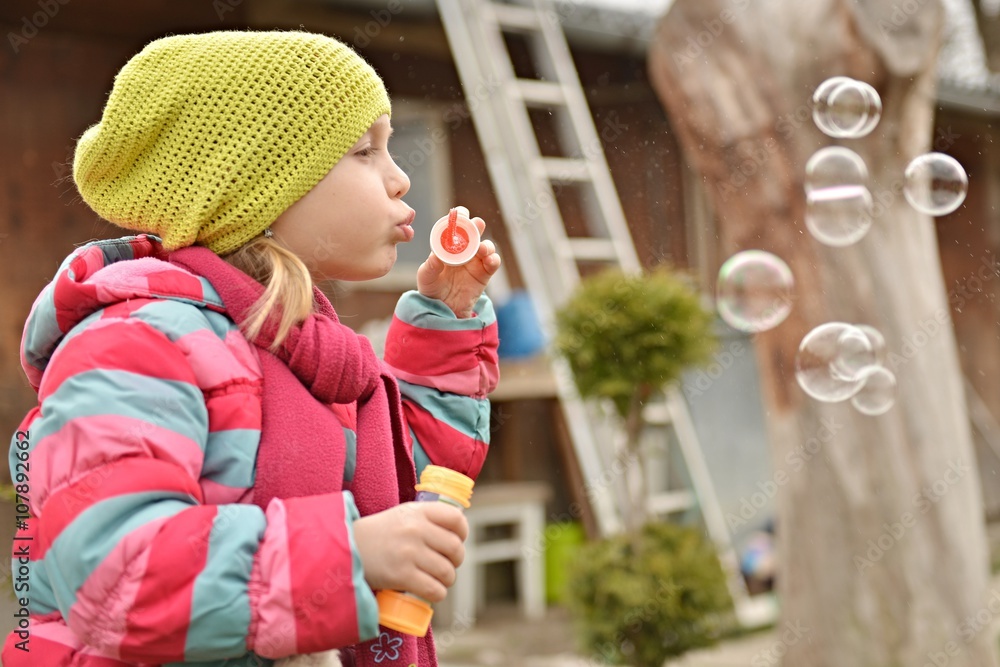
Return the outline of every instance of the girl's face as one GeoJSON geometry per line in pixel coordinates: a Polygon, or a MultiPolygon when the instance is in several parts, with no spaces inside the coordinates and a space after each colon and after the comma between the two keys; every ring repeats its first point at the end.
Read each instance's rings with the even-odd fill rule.
{"type": "Polygon", "coordinates": [[[275,237],[301,258],[317,281],[333,279],[355,281],[374,279],[386,275],[396,261],[396,243],[412,241],[414,211],[401,199],[409,189],[409,179],[388,154],[387,145],[392,129],[387,115],[382,115],[316,186],[281,214],[270,227],[275,237]]]}

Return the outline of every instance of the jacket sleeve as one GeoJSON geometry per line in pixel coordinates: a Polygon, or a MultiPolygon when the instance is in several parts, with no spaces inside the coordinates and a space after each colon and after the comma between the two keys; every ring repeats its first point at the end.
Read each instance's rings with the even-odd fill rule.
{"type": "Polygon", "coordinates": [[[101,653],[124,661],[154,664],[222,660],[253,653],[275,658],[345,646],[377,634],[377,611],[354,546],[351,525],[358,515],[349,492],[271,501],[266,510],[250,504],[204,504],[205,477],[220,479],[220,470],[239,458],[255,460],[260,420],[260,372],[223,342],[228,332],[213,331],[198,307],[172,302],[179,311],[166,318],[170,326],[153,326],[138,314],[89,318],[70,333],[50,361],[39,388],[40,408],[27,426],[31,477],[30,506],[39,530],[32,571],[42,572],[59,612],[77,638],[101,653]],[[178,331],[200,317],[203,324],[178,331]]]}
{"type": "Polygon", "coordinates": [[[479,474],[486,456],[490,433],[490,405],[486,395],[495,389],[499,377],[497,324],[492,304],[484,294],[477,303],[474,317],[459,320],[446,304],[411,291],[404,294],[398,303],[386,338],[385,361],[399,381],[405,416],[412,441],[417,476],[428,463],[450,468],[474,478],[479,474]]]}

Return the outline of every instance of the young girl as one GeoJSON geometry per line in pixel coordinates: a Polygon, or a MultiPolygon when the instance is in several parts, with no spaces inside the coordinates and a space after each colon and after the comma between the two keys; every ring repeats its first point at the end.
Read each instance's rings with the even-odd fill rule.
{"type": "Polygon", "coordinates": [[[462,560],[467,524],[459,511],[442,503],[413,503],[413,483],[430,462],[476,477],[484,461],[489,433],[488,394],[497,383],[496,323],[483,289],[501,261],[488,240],[465,267],[446,267],[432,255],[417,271],[418,290],[399,299],[381,362],[368,341],[342,324],[314,280],[366,280],[385,275],[396,259],[396,244],[413,239],[413,211],[402,201],[410,182],[388,154],[390,103],[381,79],[347,46],[319,34],[273,31],[171,36],[151,43],[119,72],[100,121],[78,140],[73,175],[83,199],[101,216],[138,235],[86,244],[71,254],[35,302],[24,330],[21,363],[40,400],[11,442],[11,470],[32,511],[14,542],[14,568],[27,567],[28,588],[18,593],[31,618],[6,640],[2,656],[5,667],[119,667],[125,665],[266,665],[291,655],[322,654],[344,664],[424,666],[436,664],[433,642],[380,628],[373,590],[402,589],[431,601],[442,601],[462,560]]]}

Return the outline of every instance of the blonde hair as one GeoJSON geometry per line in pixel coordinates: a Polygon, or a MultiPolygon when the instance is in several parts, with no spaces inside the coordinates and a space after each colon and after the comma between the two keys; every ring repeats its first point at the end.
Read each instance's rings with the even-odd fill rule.
{"type": "Polygon", "coordinates": [[[251,276],[265,287],[264,293],[251,308],[248,316],[241,326],[242,333],[252,342],[260,335],[262,329],[276,314],[279,318],[277,324],[277,332],[269,348],[272,353],[278,350],[292,328],[304,320],[314,309],[313,282],[309,270],[300,258],[273,238],[258,236],[223,258],[230,264],[251,276]]]}

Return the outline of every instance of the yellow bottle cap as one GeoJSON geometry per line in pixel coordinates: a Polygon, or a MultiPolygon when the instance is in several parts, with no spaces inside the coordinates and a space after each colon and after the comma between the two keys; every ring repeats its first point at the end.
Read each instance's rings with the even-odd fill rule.
{"type": "Polygon", "coordinates": [[[379,609],[379,623],[385,627],[417,637],[422,637],[426,635],[434,611],[428,603],[414,596],[394,590],[383,590],[376,593],[376,598],[379,609]]]}
{"type": "Polygon", "coordinates": [[[470,500],[473,493],[474,480],[460,473],[444,467],[432,465],[427,465],[422,472],[420,482],[415,487],[417,491],[424,491],[447,496],[453,498],[466,508],[470,508],[470,500]]]}

